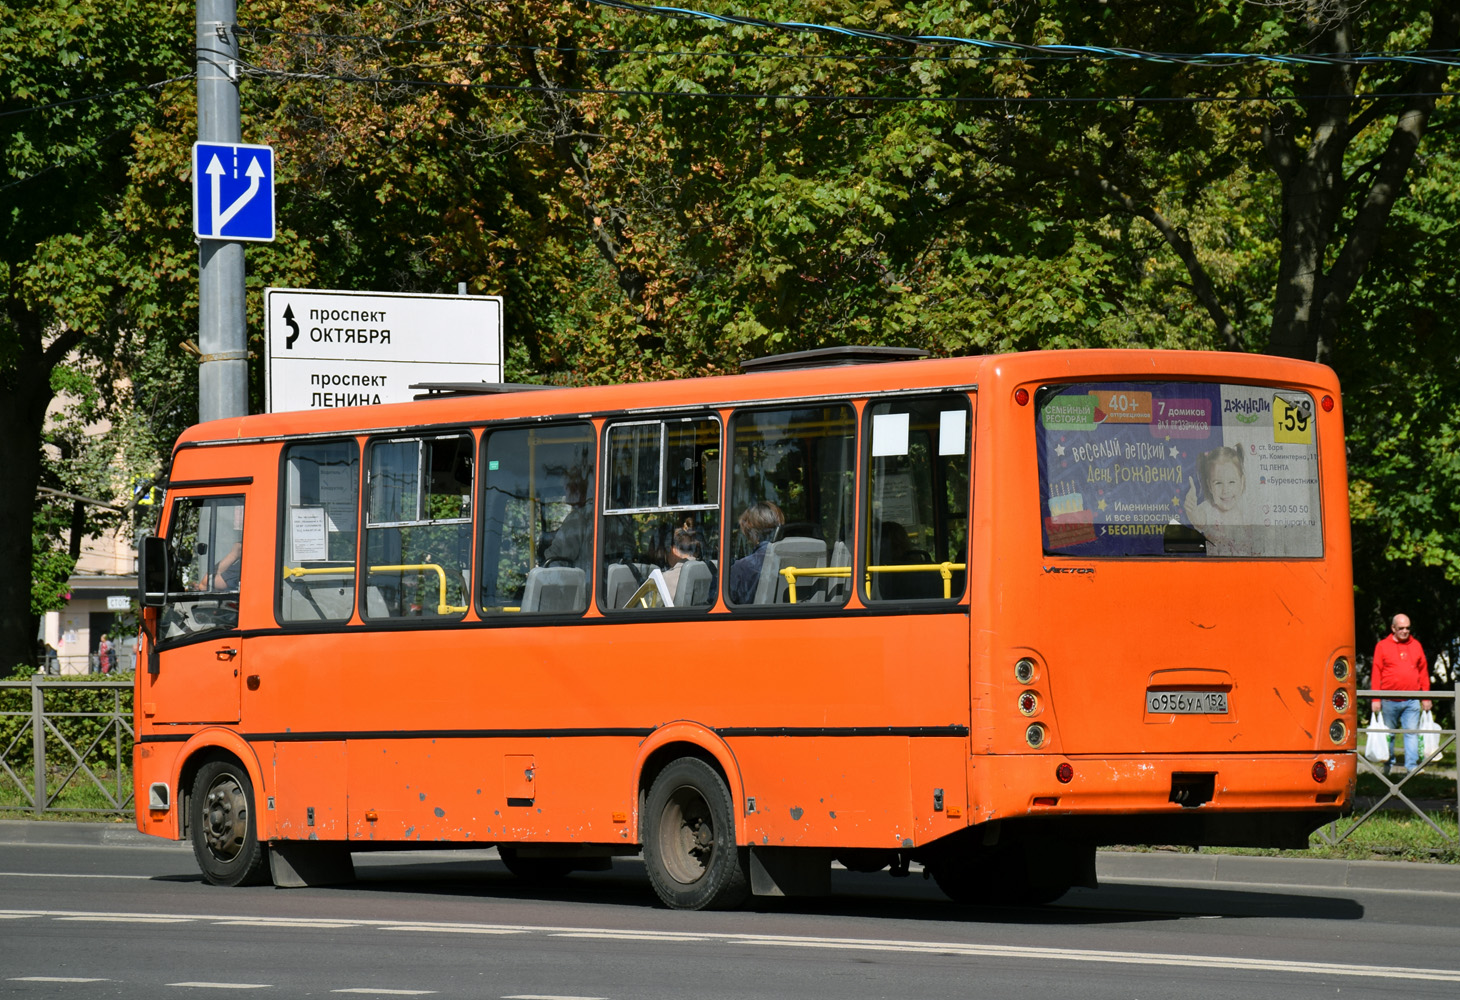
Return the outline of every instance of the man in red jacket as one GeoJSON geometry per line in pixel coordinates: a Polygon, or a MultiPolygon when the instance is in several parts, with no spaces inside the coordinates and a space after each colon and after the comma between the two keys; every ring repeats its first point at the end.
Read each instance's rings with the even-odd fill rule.
{"type": "MultiPolygon", "coordinates": [[[[1428,663],[1420,643],[1412,638],[1410,620],[1406,615],[1398,614],[1391,621],[1392,632],[1376,644],[1372,662],[1371,689],[1387,691],[1430,691],[1428,663]]],[[[1422,704],[1424,711],[1430,711],[1432,704],[1430,700],[1384,698],[1373,700],[1373,711],[1382,712],[1385,728],[1407,730],[1403,737],[1406,770],[1413,770],[1419,763],[1418,729],[1422,704]]]]}

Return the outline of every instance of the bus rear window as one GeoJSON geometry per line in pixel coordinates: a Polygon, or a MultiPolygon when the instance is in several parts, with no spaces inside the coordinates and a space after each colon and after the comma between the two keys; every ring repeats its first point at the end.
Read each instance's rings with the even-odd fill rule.
{"type": "Polygon", "coordinates": [[[1135,382],[1047,386],[1037,395],[1037,438],[1043,547],[1046,554],[1080,556],[1292,558],[1322,556],[1317,447],[1313,398],[1305,392],[1234,384],[1135,382]]]}

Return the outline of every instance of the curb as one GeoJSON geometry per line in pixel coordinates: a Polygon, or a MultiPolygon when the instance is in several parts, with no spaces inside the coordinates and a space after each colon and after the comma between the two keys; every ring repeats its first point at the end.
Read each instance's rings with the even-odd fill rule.
{"type": "Polygon", "coordinates": [[[1161,851],[1137,852],[1099,852],[1096,858],[1099,880],[1283,885],[1322,888],[1379,889],[1460,894],[1460,865],[1394,861],[1355,861],[1177,853],[1161,851]]]}
{"type": "MultiPolygon", "coordinates": [[[[1136,881],[1165,883],[1252,884],[1381,890],[1421,891],[1460,894],[1460,865],[1405,862],[1278,858],[1160,851],[1102,851],[1097,854],[1097,874],[1102,882],[1136,881]]],[[[81,823],[54,821],[0,820],[0,845],[121,847],[192,851],[187,841],[168,841],[142,834],[129,824],[81,823]]]]}

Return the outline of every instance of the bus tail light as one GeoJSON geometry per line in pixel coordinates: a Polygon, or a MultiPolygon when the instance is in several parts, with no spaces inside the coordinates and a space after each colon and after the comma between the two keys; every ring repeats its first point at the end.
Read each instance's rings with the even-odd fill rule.
{"type": "Polygon", "coordinates": [[[1312,766],[1311,773],[1314,780],[1319,784],[1326,782],[1328,775],[1328,770],[1324,762],[1320,760],[1314,762],[1312,766]]]}
{"type": "Polygon", "coordinates": [[[1047,739],[1047,730],[1041,723],[1033,723],[1026,730],[1025,738],[1029,746],[1034,749],[1039,749],[1044,745],[1047,739]]]}
{"type": "Polygon", "coordinates": [[[1347,731],[1345,723],[1341,720],[1336,720],[1329,726],[1329,735],[1332,742],[1336,744],[1342,744],[1347,736],[1347,731]]]}
{"type": "Polygon", "coordinates": [[[1067,762],[1061,762],[1056,769],[1056,777],[1059,782],[1067,784],[1072,781],[1074,774],[1072,765],[1067,762]]]}
{"type": "Polygon", "coordinates": [[[1348,679],[1350,666],[1347,658],[1343,656],[1339,656],[1333,663],[1333,674],[1336,679],[1342,681],[1348,679]]]}
{"type": "Polygon", "coordinates": [[[1320,404],[1324,412],[1331,412],[1335,405],[1333,397],[1329,394],[1325,394],[1321,397],[1320,404]]]}
{"type": "Polygon", "coordinates": [[[1039,700],[1037,695],[1034,691],[1026,690],[1020,694],[1018,701],[1018,706],[1019,710],[1024,716],[1029,717],[1035,715],[1039,708],[1039,700]]]}
{"type": "Polygon", "coordinates": [[[1339,689],[1334,692],[1332,701],[1334,709],[1339,712],[1345,712],[1349,706],[1349,696],[1346,689],[1339,689]]]}
{"type": "Polygon", "coordinates": [[[1026,685],[1030,684],[1034,678],[1036,665],[1032,659],[1026,657],[1018,660],[1015,665],[1015,676],[1018,683],[1026,685]]]}

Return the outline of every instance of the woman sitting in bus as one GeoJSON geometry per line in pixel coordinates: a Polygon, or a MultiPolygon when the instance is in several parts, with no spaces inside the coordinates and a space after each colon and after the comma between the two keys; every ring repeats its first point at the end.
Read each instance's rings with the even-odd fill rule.
{"type": "Polygon", "coordinates": [[[666,559],[667,567],[662,574],[668,591],[671,595],[677,594],[679,578],[687,563],[700,561],[703,545],[699,533],[691,527],[681,527],[674,530],[673,537],[666,559]]]}
{"type": "Polygon", "coordinates": [[[729,584],[729,595],[732,603],[748,604],[754,601],[765,556],[776,531],[784,522],[784,516],[777,505],[769,501],[762,501],[746,509],[738,518],[738,525],[751,550],[749,554],[735,561],[731,566],[729,584]]]}

